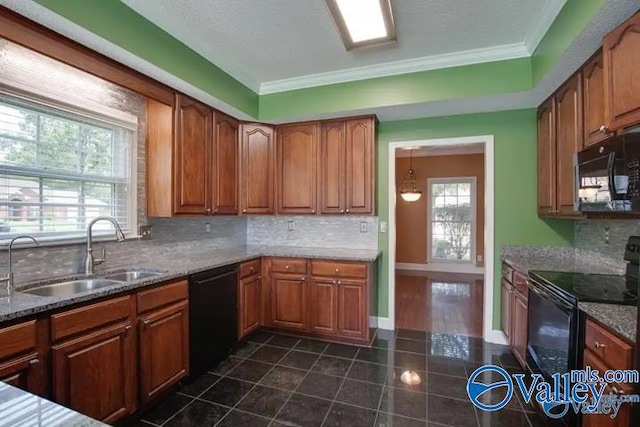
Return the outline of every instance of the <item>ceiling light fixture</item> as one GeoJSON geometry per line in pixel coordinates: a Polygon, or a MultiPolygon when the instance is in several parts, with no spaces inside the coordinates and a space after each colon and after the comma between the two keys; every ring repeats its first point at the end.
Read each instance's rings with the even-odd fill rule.
{"type": "Polygon", "coordinates": [[[395,29],[390,0],[325,0],[327,6],[347,50],[365,46],[375,45],[395,41],[395,29]]]}
{"type": "Polygon", "coordinates": [[[413,202],[417,201],[421,198],[422,192],[416,181],[415,173],[412,167],[412,149],[410,152],[410,163],[408,171],[404,174],[404,181],[402,185],[399,190],[401,196],[403,200],[409,202],[413,202]]]}

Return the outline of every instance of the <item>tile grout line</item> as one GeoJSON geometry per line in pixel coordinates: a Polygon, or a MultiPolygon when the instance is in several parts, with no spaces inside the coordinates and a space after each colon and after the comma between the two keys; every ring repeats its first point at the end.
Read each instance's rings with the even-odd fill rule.
{"type": "Polygon", "coordinates": [[[348,375],[352,368],[354,363],[356,360],[357,356],[360,352],[361,348],[359,347],[354,356],[348,369],[347,370],[337,391],[322,422],[320,427],[324,426],[329,415],[336,402],[336,400],[343,386],[346,381],[348,375]]]}
{"type": "MultiPolygon", "coordinates": [[[[259,382],[278,366],[277,364],[273,364],[273,365],[253,386],[245,395],[240,398],[227,414],[214,424],[214,427],[219,425],[228,415],[240,405],[259,384],[259,382]]],[[[299,337],[296,342],[278,361],[282,360],[286,355],[290,353],[300,340],[299,337]]],[[[258,348],[253,352],[249,354],[245,360],[251,360],[256,362],[260,362],[249,358],[252,355],[260,349],[258,348]]],[[[272,335],[269,339],[264,342],[260,347],[266,346],[268,342],[272,340],[276,335],[272,335]]],[[[275,417],[263,417],[270,420],[270,424],[275,421],[275,417]]],[[[235,377],[228,377],[233,379],[235,377]]],[[[269,363],[267,362],[262,362],[263,363],[269,363]]]]}

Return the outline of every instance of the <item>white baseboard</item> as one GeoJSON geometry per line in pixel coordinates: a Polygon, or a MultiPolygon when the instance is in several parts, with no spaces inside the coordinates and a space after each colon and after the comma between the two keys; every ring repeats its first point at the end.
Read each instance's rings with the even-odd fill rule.
{"type": "Polygon", "coordinates": [[[508,340],[505,334],[500,330],[492,330],[488,335],[488,336],[483,337],[484,341],[496,344],[508,345],[508,340]]]}
{"type": "Polygon", "coordinates": [[[471,264],[445,263],[432,263],[428,264],[408,263],[396,263],[395,268],[398,270],[423,271],[436,272],[444,272],[459,273],[478,274],[483,275],[485,271],[484,267],[479,267],[471,264]]]}
{"type": "Polygon", "coordinates": [[[371,316],[370,319],[370,327],[376,327],[379,329],[390,330],[394,330],[393,323],[392,325],[391,319],[384,317],[377,317],[371,316]]]}

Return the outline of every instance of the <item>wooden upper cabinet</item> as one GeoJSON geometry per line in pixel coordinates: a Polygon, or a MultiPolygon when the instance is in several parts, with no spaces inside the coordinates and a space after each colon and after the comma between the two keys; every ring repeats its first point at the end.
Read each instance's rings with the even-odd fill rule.
{"type": "Polygon", "coordinates": [[[346,205],[346,156],[345,125],[344,121],[322,123],[320,134],[320,151],[319,168],[320,172],[319,185],[319,200],[321,213],[326,214],[338,214],[345,213],[346,205]]]}
{"type": "Polygon", "coordinates": [[[275,146],[272,127],[264,125],[250,124],[242,124],[242,131],[241,202],[242,212],[248,214],[275,214],[275,175],[276,163],[275,146]]]}
{"type": "Polygon", "coordinates": [[[599,142],[610,136],[607,132],[605,121],[604,79],[603,60],[602,52],[599,51],[583,68],[582,73],[583,91],[584,131],[584,146],[586,147],[599,142]]]}
{"type": "Polygon", "coordinates": [[[210,187],[209,168],[212,110],[207,106],[182,95],[177,95],[175,113],[175,128],[176,136],[174,144],[174,183],[175,187],[174,202],[174,214],[207,214],[210,204],[209,198],[211,192],[210,187]]]}
{"type": "Polygon", "coordinates": [[[276,128],[277,140],[277,175],[278,213],[293,214],[316,214],[317,202],[317,180],[318,134],[318,123],[301,124],[281,126],[276,128]]]}
{"type": "Polygon", "coordinates": [[[613,131],[640,124],[640,79],[638,79],[638,70],[640,70],[640,12],[636,14],[603,38],[604,87],[605,109],[608,128],[613,131]]]}
{"type": "Polygon", "coordinates": [[[346,121],[346,207],[345,212],[355,214],[369,214],[373,213],[374,192],[375,188],[374,177],[375,122],[373,118],[364,118],[346,121]]]}
{"type": "Polygon", "coordinates": [[[560,215],[568,215],[575,214],[575,180],[574,157],[583,147],[583,128],[582,91],[582,82],[580,72],[574,76],[560,88],[555,97],[556,101],[557,177],[557,209],[560,215]]]}
{"type": "Polygon", "coordinates": [[[239,176],[239,123],[236,119],[218,112],[214,112],[214,130],[212,168],[211,173],[213,190],[211,212],[214,214],[237,214],[239,209],[239,188],[238,184],[239,176]]]}
{"type": "Polygon", "coordinates": [[[554,214],[556,209],[556,155],[555,112],[555,99],[551,97],[539,107],[537,118],[538,148],[538,214],[541,216],[546,216],[554,214]]]}

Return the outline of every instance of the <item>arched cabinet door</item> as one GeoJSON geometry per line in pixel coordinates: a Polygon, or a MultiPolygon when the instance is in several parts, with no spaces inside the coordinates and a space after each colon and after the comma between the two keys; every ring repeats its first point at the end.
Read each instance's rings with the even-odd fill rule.
{"type": "Polygon", "coordinates": [[[241,159],[241,213],[246,214],[275,214],[275,173],[276,165],[274,135],[273,128],[269,126],[256,124],[242,124],[241,129],[241,159]]]}
{"type": "Polygon", "coordinates": [[[606,117],[608,122],[606,126],[613,131],[640,124],[640,79],[638,79],[638,71],[640,67],[640,12],[636,14],[605,37],[603,41],[604,87],[606,117]]]}

